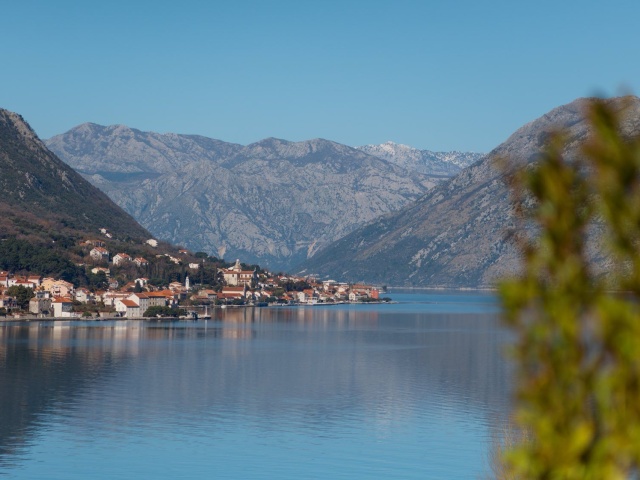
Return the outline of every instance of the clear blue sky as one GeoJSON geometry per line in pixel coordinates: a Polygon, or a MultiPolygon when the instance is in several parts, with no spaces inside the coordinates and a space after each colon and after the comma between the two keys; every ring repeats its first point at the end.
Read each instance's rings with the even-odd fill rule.
{"type": "Polygon", "coordinates": [[[85,122],[126,125],[143,130],[197,134],[245,144],[270,136],[292,140],[321,137],[356,146],[390,140],[432,150],[488,151],[507,138],[515,129],[553,108],[579,97],[600,94],[640,93],[640,5],[638,1],[543,0],[525,2],[509,1],[346,1],[134,1],[3,1],[0,46],[0,107],[21,113],[41,137],[47,138],[85,122]]]}

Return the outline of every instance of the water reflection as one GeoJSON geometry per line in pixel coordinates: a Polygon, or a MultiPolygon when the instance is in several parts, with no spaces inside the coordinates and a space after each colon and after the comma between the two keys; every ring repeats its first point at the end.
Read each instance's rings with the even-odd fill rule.
{"type": "Polygon", "coordinates": [[[43,417],[61,406],[72,404],[79,395],[99,379],[104,380],[114,373],[122,359],[137,350],[140,328],[129,328],[125,325],[115,325],[111,328],[78,328],[68,323],[55,323],[31,323],[24,325],[7,325],[0,328],[0,464],[10,461],[12,455],[18,453],[43,422],[43,417]]]}
{"type": "MultiPolygon", "coordinates": [[[[439,424],[490,422],[491,416],[502,416],[508,406],[507,367],[500,353],[506,338],[493,313],[459,314],[423,314],[398,306],[386,309],[381,306],[360,308],[344,307],[217,310],[208,322],[152,322],[40,323],[0,326],[0,471],[13,465],[37,469],[29,449],[37,435],[60,428],[73,438],[73,450],[78,462],[95,460],[87,445],[100,441],[102,449],[122,440],[146,443],[158,439],[156,448],[170,450],[184,433],[210,447],[214,445],[221,451],[237,434],[247,449],[275,448],[278,441],[287,446],[291,436],[311,442],[308,447],[312,453],[318,444],[337,463],[354,461],[326,446],[350,440],[368,445],[359,461],[372,461],[380,448],[397,448],[388,461],[420,451],[425,446],[416,443],[417,436],[427,443],[449,433],[432,431],[439,424]]],[[[414,463],[420,472],[425,474],[424,454],[403,460],[414,463]]]]}

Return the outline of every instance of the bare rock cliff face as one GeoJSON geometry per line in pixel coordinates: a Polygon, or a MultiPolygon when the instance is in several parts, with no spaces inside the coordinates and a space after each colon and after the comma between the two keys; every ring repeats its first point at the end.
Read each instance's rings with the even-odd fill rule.
{"type": "Polygon", "coordinates": [[[258,262],[273,269],[286,270],[312,256],[316,251],[382,214],[397,210],[425,194],[437,182],[427,176],[410,171],[350,147],[321,139],[299,142],[290,142],[271,138],[246,146],[227,143],[199,136],[148,133],[122,126],[105,127],[93,124],[84,124],[47,141],[49,148],[101,189],[155,235],[166,240],[227,258],[241,258],[247,262],[258,262]]]}
{"type": "MultiPolygon", "coordinates": [[[[354,281],[362,280],[392,285],[422,286],[471,287],[493,286],[500,277],[516,272],[520,265],[517,251],[511,240],[510,232],[516,227],[509,194],[502,172],[496,161],[503,158],[522,165],[535,161],[552,130],[565,128],[569,140],[566,153],[569,157],[578,155],[579,147],[590,132],[582,114],[589,99],[581,99],[555,109],[519,129],[506,141],[479,162],[467,168],[450,180],[439,184],[419,200],[397,212],[384,216],[353,232],[320,252],[301,266],[298,270],[354,281]]],[[[624,110],[623,130],[628,134],[640,132],[640,98],[627,97],[622,101],[615,99],[609,100],[618,110],[624,110]]],[[[597,251],[592,254],[596,263],[604,260],[597,251]]]]}

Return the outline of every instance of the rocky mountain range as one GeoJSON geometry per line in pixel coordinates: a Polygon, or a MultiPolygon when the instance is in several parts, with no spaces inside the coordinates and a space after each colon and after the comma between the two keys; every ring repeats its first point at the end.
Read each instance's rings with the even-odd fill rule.
{"type": "MultiPolygon", "coordinates": [[[[481,287],[494,285],[496,280],[504,275],[516,272],[519,266],[519,257],[510,235],[516,224],[503,171],[498,165],[498,159],[508,159],[516,165],[525,165],[536,160],[551,131],[561,128],[565,130],[568,141],[565,154],[570,157],[578,155],[579,148],[590,132],[583,115],[589,99],[581,99],[557,108],[521,128],[483,159],[464,170],[450,180],[440,183],[417,201],[396,212],[383,216],[353,232],[319,252],[301,267],[303,271],[341,279],[411,286],[481,287]]],[[[622,128],[625,134],[638,134],[640,130],[640,99],[632,96],[608,101],[620,113],[624,109],[622,128]]],[[[605,259],[597,248],[592,251],[593,262],[602,267],[605,259]]]]}
{"type": "Polygon", "coordinates": [[[48,140],[48,147],[108,195],[157,237],[225,258],[239,258],[275,269],[286,270],[312,256],[316,251],[379,216],[398,209],[424,195],[439,179],[400,166],[357,149],[323,139],[295,142],[270,138],[245,146],[198,136],[144,132],[124,126],[103,126],[87,123],[48,140]]]}
{"type": "Polygon", "coordinates": [[[368,145],[357,147],[360,150],[366,153],[386,160],[400,167],[418,172],[428,176],[438,177],[443,178],[452,176],[456,174],[464,168],[480,160],[485,155],[481,153],[452,151],[450,152],[435,152],[428,150],[421,150],[409,146],[388,141],[382,144],[376,145],[368,145]]]}

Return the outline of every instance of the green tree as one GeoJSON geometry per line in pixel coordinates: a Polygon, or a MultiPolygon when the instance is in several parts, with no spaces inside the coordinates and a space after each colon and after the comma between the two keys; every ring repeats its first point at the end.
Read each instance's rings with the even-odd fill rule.
{"type": "Polygon", "coordinates": [[[15,297],[18,307],[22,310],[28,310],[29,306],[29,300],[35,296],[33,289],[22,285],[15,285],[7,288],[7,294],[10,296],[15,297]]]}
{"type": "Polygon", "coordinates": [[[108,286],[108,279],[104,271],[99,271],[95,274],[88,274],[88,285],[93,291],[97,290],[106,289],[108,286]]]}
{"type": "Polygon", "coordinates": [[[178,312],[177,310],[167,306],[154,306],[147,308],[143,314],[144,317],[155,317],[159,316],[164,317],[172,317],[177,316],[178,312]]]}
{"type": "Polygon", "coordinates": [[[520,193],[516,205],[534,225],[534,238],[520,238],[524,268],[521,277],[502,283],[501,292],[507,322],[518,335],[513,354],[516,362],[517,400],[515,420],[524,440],[505,452],[507,478],[566,479],[625,479],[638,472],[640,465],[640,221],[640,137],[626,138],[621,135],[618,115],[613,113],[611,102],[595,101],[590,106],[588,117],[593,133],[582,149],[579,161],[564,158],[566,141],[561,134],[553,136],[539,163],[515,176],[513,192],[520,193]],[[587,251],[592,242],[607,246],[611,266],[606,275],[594,274],[587,251]]]}

